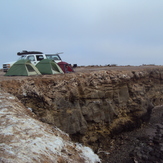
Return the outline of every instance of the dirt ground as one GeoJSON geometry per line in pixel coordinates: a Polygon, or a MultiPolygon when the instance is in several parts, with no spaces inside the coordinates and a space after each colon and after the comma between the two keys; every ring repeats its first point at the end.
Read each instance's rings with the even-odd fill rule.
{"type": "Polygon", "coordinates": [[[104,70],[109,71],[107,70],[114,71],[130,71],[139,70],[148,69],[159,68],[163,67],[163,66],[156,66],[149,65],[147,66],[92,66],[82,67],[78,67],[74,69],[76,73],[77,72],[83,72],[98,71],[104,70]]]}
{"type": "MultiPolygon", "coordinates": [[[[104,71],[102,70],[109,71],[132,71],[139,70],[148,69],[163,68],[163,66],[149,65],[145,66],[81,66],[74,68],[75,73],[82,73],[86,72],[99,71],[104,71]]],[[[28,78],[27,76],[4,76],[5,74],[2,70],[1,68],[0,73],[0,81],[5,80],[16,80],[28,78]]],[[[32,77],[38,77],[36,76],[29,76],[32,77]]]]}

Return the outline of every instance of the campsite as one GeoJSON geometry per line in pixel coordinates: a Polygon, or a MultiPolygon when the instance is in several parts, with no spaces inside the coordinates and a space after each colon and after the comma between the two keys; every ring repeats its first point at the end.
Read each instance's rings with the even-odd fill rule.
{"type": "MultiPolygon", "coordinates": [[[[150,65],[134,66],[79,66],[74,68],[68,63],[63,61],[57,62],[48,58],[40,60],[37,64],[33,64],[30,60],[24,59],[16,61],[5,74],[2,70],[0,73],[0,82],[2,89],[18,98],[23,106],[27,109],[28,107],[31,116],[49,127],[58,127],[60,131],[67,133],[73,142],[81,143],[86,146],[91,148],[95,153],[94,157],[100,158],[102,163],[106,162],[111,163],[122,162],[134,162],[134,157],[141,161],[146,157],[156,161],[160,159],[149,154],[150,150],[156,151],[158,155],[162,155],[160,148],[162,148],[162,141],[161,136],[162,130],[158,130],[159,138],[156,131],[158,127],[154,125],[157,123],[162,127],[162,107],[156,107],[162,104],[162,91],[157,92],[163,87],[161,83],[155,86],[155,83],[159,83],[159,80],[162,80],[163,67],[150,65]],[[154,141],[158,137],[159,139],[157,143],[154,143],[152,149],[149,146],[150,140],[154,141]],[[151,139],[145,139],[148,135],[147,130],[154,130],[150,133],[151,139]],[[155,123],[151,126],[148,122],[149,116],[153,117],[150,121],[155,123]],[[143,124],[147,123],[143,128],[141,128],[141,124],[143,124]],[[135,108],[140,110],[140,112],[135,112],[135,108]],[[152,108],[155,112],[151,114],[152,108]],[[149,87],[149,77],[151,82],[149,87]],[[135,99],[139,102],[135,104],[135,99]],[[137,148],[141,149],[141,156],[139,150],[137,148]],[[147,155],[143,152],[147,150],[147,155]],[[144,143],[143,147],[139,144],[144,143]],[[154,105],[150,105],[152,101],[154,105]],[[139,137],[143,137],[142,141],[139,137]]],[[[29,158],[35,157],[35,153],[28,153],[29,158]]],[[[15,139],[17,135],[21,134],[21,133],[13,134],[15,139]]],[[[22,145],[14,146],[14,150],[22,145]]],[[[9,155],[6,151],[6,156],[9,157],[9,155]]],[[[33,148],[32,147],[29,143],[29,148],[33,148]]],[[[10,97],[9,101],[14,99],[10,97]]],[[[35,139],[34,135],[31,139],[35,139]]],[[[14,158],[18,158],[16,154],[14,158]]],[[[40,158],[45,159],[41,155],[40,158]]]]}
{"type": "Polygon", "coordinates": [[[62,74],[67,73],[74,72],[73,68],[72,68],[71,64],[68,63],[63,61],[62,60],[59,54],[61,54],[64,52],[48,54],[44,54],[43,52],[37,51],[30,51],[24,50],[21,52],[17,52],[17,54],[19,57],[19,59],[17,61],[7,62],[3,64],[3,71],[6,72],[5,76],[24,76],[41,75],[45,75],[50,74],[48,75],[58,74],[62,74]]]}
{"type": "MultiPolygon", "coordinates": [[[[13,125],[17,128],[22,123],[19,134],[16,129],[12,136],[12,140],[17,140],[18,135],[22,139],[13,147],[13,143],[7,139],[9,137],[2,135],[3,141],[6,146],[10,143],[13,148],[8,152],[21,151],[21,147],[29,145],[29,149],[32,149],[32,144],[29,144],[29,137],[33,140],[36,138],[40,139],[40,134],[37,135],[35,128],[27,130],[23,127],[25,126],[29,127],[23,123],[26,118],[26,112],[29,112],[31,118],[38,119],[37,123],[43,122],[43,125],[55,127],[69,134],[73,142],[77,142],[89,147],[104,161],[101,163],[110,163],[126,161],[134,163],[133,159],[135,158],[141,161],[144,157],[153,159],[152,160],[158,161],[160,159],[149,154],[150,150],[152,150],[156,153],[161,156],[162,141],[161,137],[162,129],[157,128],[156,124],[162,127],[162,107],[153,109],[150,102],[152,102],[154,106],[162,105],[162,82],[163,66],[118,66],[114,67],[104,66],[91,66],[87,67],[79,67],[75,68],[75,73],[56,74],[48,75],[13,76],[3,76],[5,72],[1,72],[0,79],[1,89],[14,96],[6,98],[7,102],[11,101],[11,107],[10,111],[16,110],[16,113],[13,113],[16,119],[21,118],[20,113],[24,114],[22,122],[14,124],[8,124],[9,129],[13,125]],[[154,119],[149,124],[145,122],[150,114],[154,119]],[[12,102],[18,102],[24,107],[24,111],[19,111],[20,107],[16,104],[12,102]],[[155,141],[156,137],[159,140],[151,146],[151,141],[155,141]],[[28,138],[23,139],[21,136],[23,132],[28,138]],[[138,129],[133,129],[137,126],[142,124],[142,128],[138,129]],[[147,131],[152,131],[149,138],[147,131]],[[33,132],[33,137],[30,136],[32,130],[33,132]],[[150,113],[151,109],[155,112],[150,113]],[[21,145],[18,143],[23,142],[21,145]]],[[[29,152],[25,154],[29,159],[38,156],[29,152]]],[[[5,109],[1,108],[5,114],[7,118],[9,114],[5,109]]],[[[68,157],[75,159],[76,154],[70,156],[68,152],[68,157]]],[[[10,154],[5,150],[6,158],[9,158],[10,154]]],[[[4,123],[4,131],[8,133],[4,123]]],[[[40,153],[39,158],[45,158],[40,153]]],[[[62,156],[65,155],[64,150],[62,150],[62,156]]],[[[6,103],[2,99],[1,104],[6,103]]],[[[53,134],[49,141],[53,140],[53,134]]],[[[18,158],[16,154],[14,158],[18,158]]],[[[44,143],[45,140],[40,143],[44,143]]],[[[43,133],[42,135],[47,135],[43,133]]]]}

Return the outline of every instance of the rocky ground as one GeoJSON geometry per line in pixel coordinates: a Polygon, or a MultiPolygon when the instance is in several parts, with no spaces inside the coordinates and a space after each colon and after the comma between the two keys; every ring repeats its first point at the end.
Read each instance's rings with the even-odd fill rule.
{"type": "Polygon", "coordinates": [[[82,145],[78,143],[73,143],[69,137],[69,135],[65,133],[56,127],[53,127],[45,123],[40,122],[30,108],[24,107],[20,101],[14,96],[5,92],[0,88],[0,162],[3,163],[73,163],[100,163],[99,157],[89,148],[82,145]]]}
{"type": "MultiPolygon", "coordinates": [[[[100,148],[100,143],[99,146],[95,151],[99,156],[102,160],[102,163],[157,163],[163,163],[163,106],[158,106],[153,108],[152,110],[151,117],[148,123],[143,123],[140,128],[136,129],[133,128],[133,131],[124,132],[118,135],[111,135],[113,136],[107,138],[107,142],[104,146],[106,138],[103,141],[103,148],[100,148]]],[[[152,69],[156,66],[139,66],[135,67],[129,66],[125,66],[123,67],[79,67],[75,69],[76,73],[85,72],[89,72],[103,70],[119,71],[127,71],[148,69],[152,69]]],[[[0,81],[9,80],[23,80],[29,78],[27,77],[3,77],[4,73],[0,71],[0,81]]],[[[45,77],[52,80],[53,79],[49,76],[45,77]]],[[[149,89],[150,87],[149,85],[148,87],[144,87],[149,89]]],[[[134,90],[138,91],[138,88],[134,90]]],[[[83,75],[83,77],[85,77],[86,78],[87,77],[83,75]]],[[[137,86],[141,86],[142,82],[140,85],[137,86]]],[[[36,77],[32,77],[30,78],[34,78],[36,77]]],[[[32,85],[31,83],[31,87],[32,89],[32,85]]],[[[147,78],[146,81],[148,81],[147,78]]],[[[160,96],[159,93],[158,96],[160,96]]],[[[97,75],[99,74],[94,74],[97,75]]]]}
{"type": "Polygon", "coordinates": [[[155,107],[152,112],[151,117],[148,123],[142,124],[141,128],[128,132],[126,132],[116,136],[113,136],[110,140],[110,146],[109,146],[107,151],[99,151],[100,156],[104,158],[103,162],[108,163],[118,163],[116,162],[123,163],[163,163],[163,106],[158,106],[160,107],[155,107]]]}

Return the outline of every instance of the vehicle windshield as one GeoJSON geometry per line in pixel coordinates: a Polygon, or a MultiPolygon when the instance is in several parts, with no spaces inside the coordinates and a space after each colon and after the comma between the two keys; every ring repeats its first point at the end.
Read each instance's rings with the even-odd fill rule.
{"type": "Polygon", "coordinates": [[[46,54],[46,58],[48,59],[55,60],[61,60],[60,56],[56,54],[46,54]]]}
{"type": "Polygon", "coordinates": [[[22,56],[17,59],[19,60],[26,59],[26,57],[27,56],[23,55],[22,56]]]}

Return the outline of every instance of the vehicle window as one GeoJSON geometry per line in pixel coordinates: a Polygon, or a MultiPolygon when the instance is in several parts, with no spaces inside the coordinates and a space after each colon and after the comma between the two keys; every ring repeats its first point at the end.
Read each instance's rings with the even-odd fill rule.
{"type": "Polygon", "coordinates": [[[46,55],[47,60],[48,59],[55,60],[61,60],[61,58],[57,55],[56,54],[54,55],[50,54],[52,55],[46,55]]]}
{"type": "Polygon", "coordinates": [[[42,61],[40,60],[44,59],[43,55],[36,55],[37,61],[42,61]]]}
{"type": "Polygon", "coordinates": [[[26,56],[22,56],[17,59],[19,60],[26,59],[26,56]]]}
{"type": "Polygon", "coordinates": [[[51,56],[47,55],[46,56],[47,59],[51,59],[51,56]]]}
{"type": "Polygon", "coordinates": [[[60,59],[56,56],[53,56],[52,59],[54,60],[58,60],[60,59]]]}
{"type": "Polygon", "coordinates": [[[29,55],[31,56],[27,56],[27,59],[31,61],[35,61],[35,59],[33,55],[29,55]]]}

